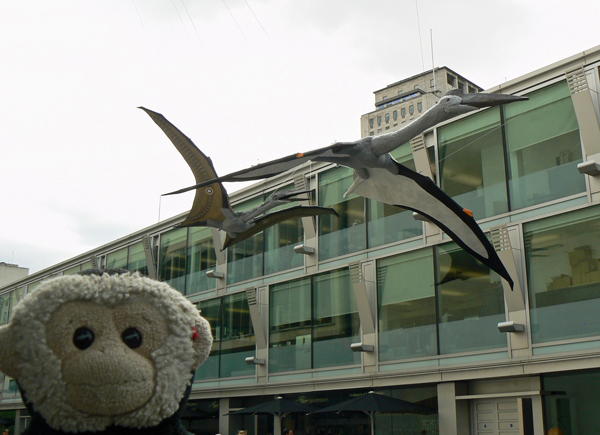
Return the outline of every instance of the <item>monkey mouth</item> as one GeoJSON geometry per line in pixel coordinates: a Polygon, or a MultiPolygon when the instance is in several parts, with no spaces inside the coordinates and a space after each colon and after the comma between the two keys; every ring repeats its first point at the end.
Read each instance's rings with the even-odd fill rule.
{"type": "Polygon", "coordinates": [[[132,381],[116,384],[109,384],[97,385],[94,383],[86,383],[82,382],[75,384],[70,384],[67,388],[67,400],[72,407],[78,411],[91,415],[106,416],[116,416],[129,413],[137,410],[144,406],[154,394],[155,385],[152,379],[146,380],[132,381]]]}

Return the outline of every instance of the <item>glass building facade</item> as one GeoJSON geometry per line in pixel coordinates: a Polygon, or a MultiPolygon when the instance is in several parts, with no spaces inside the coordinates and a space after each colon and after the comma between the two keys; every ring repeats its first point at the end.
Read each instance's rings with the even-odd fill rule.
{"type": "MultiPolygon", "coordinates": [[[[599,425],[593,411],[600,397],[593,387],[600,377],[600,371],[592,367],[600,357],[600,199],[597,179],[580,173],[576,168],[589,154],[581,132],[591,126],[579,125],[578,106],[563,75],[529,80],[513,91],[529,97],[528,101],[477,111],[426,131],[426,151],[436,183],[462,206],[472,211],[484,231],[506,225],[516,277],[515,290],[507,290],[498,276],[428,224],[414,219],[411,211],[354,195],[343,196],[353,182],[353,170],[324,163],[301,167],[315,204],[334,208],[340,218],[330,215],[282,222],[220,252],[218,239],[210,228],[174,228],[182,216],[28,278],[0,289],[0,324],[7,324],[16,303],[48,277],[75,273],[93,266],[120,268],[154,276],[170,284],[196,304],[211,325],[214,341],[208,360],[195,372],[192,405],[202,407],[216,401],[234,410],[281,395],[321,406],[374,391],[431,407],[453,400],[457,415],[466,411],[467,430],[475,434],[479,424],[506,424],[485,414],[492,407],[517,408],[523,433],[557,427],[565,434],[596,433],[599,425]],[[523,326],[523,333],[500,332],[498,324],[509,321],[523,326]],[[509,298],[522,295],[522,306],[516,310],[509,298]],[[293,251],[300,244],[314,248],[300,253],[293,251]],[[565,361],[574,361],[578,372],[565,361]]],[[[382,415],[374,419],[378,434],[444,434],[444,415],[382,415]]],[[[370,423],[365,415],[350,415],[344,425],[337,416],[286,416],[281,424],[302,433],[315,433],[322,424],[344,435],[363,433],[370,423]]],[[[287,178],[231,194],[236,212],[257,207],[276,190],[293,188],[287,178]]],[[[214,407],[212,413],[223,421],[232,421],[227,433],[234,434],[234,425],[245,425],[250,435],[275,431],[269,418],[229,417],[214,407]]],[[[420,171],[409,142],[392,153],[401,165],[420,171]]],[[[2,403],[19,398],[14,380],[3,378],[2,403]]],[[[600,47],[597,64],[588,68],[588,82],[600,90],[600,47]]],[[[188,422],[199,434],[203,426],[188,422]]]]}

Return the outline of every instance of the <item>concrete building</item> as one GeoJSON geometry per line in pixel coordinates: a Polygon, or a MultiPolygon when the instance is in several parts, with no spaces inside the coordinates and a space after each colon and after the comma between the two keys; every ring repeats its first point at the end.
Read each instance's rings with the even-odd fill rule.
{"type": "Polygon", "coordinates": [[[375,91],[375,110],[361,116],[361,137],[376,135],[393,131],[412,121],[438,101],[441,95],[452,89],[459,89],[466,93],[474,93],[484,90],[447,67],[438,67],[431,71],[421,73],[391,84],[382,89],[375,91]]]}
{"type": "MultiPolygon", "coordinates": [[[[319,205],[335,207],[341,217],[306,218],[278,224],[222,252],[214,249],[219,234],[207,228],[172,228],[184,215],[162,222],[21,279],[0,289],[2,300],[16,300],[48,277],[76,272],[91,266],[122,267],[165,280],[197,304],[211,324],[215,341],[210,357],[196,373],[186,425],[198,435],[231,434],[244,427],[250,435],[278,434],[281,427],[293,428],[296,435],[334,433],[349,435],[369,433],[369,418],[363,414],[291,414],[280,420],[264,415],[228,415],[230,411],[282,397],[323,407],[372,390],[433,408],[431,415],[389,414],[375,416],[377,435],[544,434],[556,427],[570,435],[600,433],[600,206],[600,104],[600,45],[487,91],[529,96],[529,101],[467,114],[428,130],[418,141],[422,146],[402,145],[395,154],[403,164],[432,175],[445,191],[472,212],[482,228],[489,232],[495,247],[516,282],[514,291],[502,284],[500,278],[467,255],[433,225],[414,220],[411,212],[356,196],[342,197],[352,181],[351,170],[326,163],[312,163],[230,195],[238,210],[253,207],[274,190],[291,186],[311,188],[319,205]]],[[[29,419],[20,401],[13,380],[4,377],[0,410],[15,410],[20,431],[29,419]]],[[[4,304],[2,322],[8,320],[12,306],[4,304]]]]}
{"type": "Polygon", "coordinates": [[[29,272],[29,268],[19,267],[18,265],[4,262],[0,262],[0,288],[5,286],[12,282],[27,276],[29,272]]]}

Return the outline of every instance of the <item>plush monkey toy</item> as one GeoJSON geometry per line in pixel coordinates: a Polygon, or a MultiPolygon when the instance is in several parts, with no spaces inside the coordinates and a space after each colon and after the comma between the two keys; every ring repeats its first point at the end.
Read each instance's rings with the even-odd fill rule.
{"type": "Polygon", "coordinates": [[[194,370],[208,357],[212,342],[210,327],[194,305],[167,284],[121,270],[103,270],[94,269],[75,275],[58,277],[44,282],[15,308],[9,324],[0,328],[0,371],[17,380],[24,401],[33,417],[27,435],[55,435],[68,433],[106,435],[179,435],[190,434],[182,426],[179,418],[189,395],[194,370]]]}

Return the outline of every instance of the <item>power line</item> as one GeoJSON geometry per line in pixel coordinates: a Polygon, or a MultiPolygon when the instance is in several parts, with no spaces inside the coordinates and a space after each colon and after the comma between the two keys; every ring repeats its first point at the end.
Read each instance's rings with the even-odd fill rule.
{"type": "Polygon", "coordinates": [[[174,0],[171,0],[171,2],[179,17],[183,27],[190,40],[191,42],[192,40],[192,39],[189,33],[179,12],[174,2],[174,0]]]}
{"type": "Polygon", "coordinates": [[[133,4],[139,19],[145,32],[146,32],[146,29],[143,21],[136,4],[135,1],[136,0],[132,0],[132,2],[133,4]]]}
{"type": "Polygon", "coordinates": [[[202,46],[204,47],[204,45],[200,36],[195,25],[194,21],[191,16],[187,7],[184,0],[181,0],[185,10],[192,25],[199,40],[202,46]]]}
{"type": "Polygon", "coordinates": [[[230,9],[226,3],[225,0],[222,0],[223,3],[229,12],[232,18],[246,42],[247,43],[249,42],[242,30],[239,24],[232,13],[230,9]]]}
{"type": "Polygon", "coordinates": [[[266,31],[262,24],[256,15],[253,10],[248,3],[248,1],[246,0],[244,0],[246,4],[255,18],[258,23],[265,34],[273,46],[274,48],[275,46],[269,35],[266,31]]]}
{"type": "Polygon", "coordinates": [[[423,48],[421,34],[420,24],[418,6],[418,0],[415,0],[416,14],[418,27],[418,31],[420,44],[421,54],[422,66],[422,70],[425,71],[424,61],[423,48]]]}

